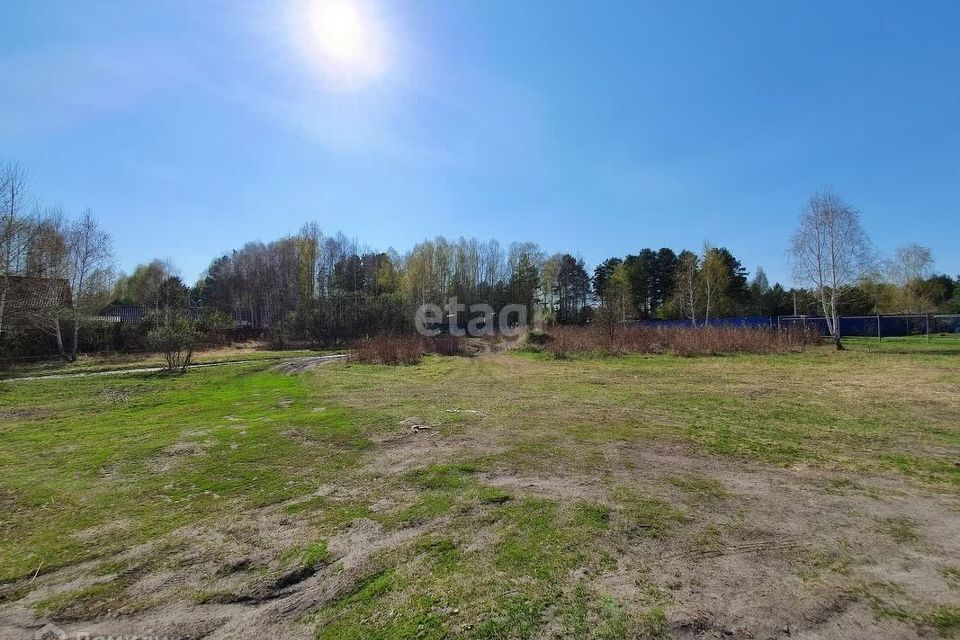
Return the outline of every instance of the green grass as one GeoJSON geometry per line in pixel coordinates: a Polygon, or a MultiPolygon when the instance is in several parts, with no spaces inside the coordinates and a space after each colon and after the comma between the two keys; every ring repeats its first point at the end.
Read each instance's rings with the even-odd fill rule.
{"type": "Polygon", "coordinates": [[[956,635],[960,630],[960,607],[954,606],[943,605],[921,614],[918,621],[921,626],[930,627],[934,629],[942,635],[956,635]]]}
{"type": "Polygon", "coordinates": [[[447,490],[463,488],[467,485],[467,477],[477,471],[477,466],[472,464],[458,464],[446,465],[434,464],[424,468],[416,470],[407,475],[409,480],[424,489],[443,489],[447,490]]]}
{"type": "MultiPolygon", "coordinates": [[[[213,527],[234,517],[273,512],[306,532],[272,552],[275,566],[243,569],[244,579],[269,581],[298,570],[336,581],[357,525],[376,539],[396,539],[366,556],[331,599],[305,616],[320,638],[531,638],[548,623],[558,636],[605,638],[663,636],[674,588],[696,576],[661,576],[651,562],[624,567],[623,559],[642,552],[716,556],[735,540],[765,540],[769,533],[750,530],[752,504],[729,477],[714,477],[711,464],[647,468],[677,452],[747,471],[796,468],[810,474],[856,474],[857,482],[834,478],[823,481],[823,494],[834,500],[850,495],[865,497],[871,476],[936,494],[954,495],[960,482],[959,360],[945,349],[872,350],[853,343],[846,353],[821,349],[781,356],[575,358],[555,361],[536,354],[505,354],[475,359],[428,357],[418,366],[394,367],[337,363],[298,377],[276,374],[267,363],[193,370],[183,376],[141,375],[0,383],[0,602],[17,599],[39,566],[44,574],[88,560],[101,560],[103,576],[121,576],[49,596],[35,605],[38,612],[58,618],[152,604],[130,602],[126,589],[153,561],[161,563],[178,527],[213,527]],[[148,540],[161,542],[155,556],[128,570],[114,555],[148,540]],[[413,415],[436,428],[415,435],[398,425],[413,415]]],[[[793,580],[811,588],[838,580],[854,591],[856,566],[847,549],[804,549],[784,565],[793,580]]],[[[931,603],[904,604],[886,592],[878,616],[901,611],[909,623],[946,635],[956,630],[956,609],[931,603]]],[[[869,534],[915,550],[926,544],[921,522],[899,516],[877,519],[869,534]]],[[[196,602],[228,602],[237,595],[213,576],[197,590],[196,602]]],[[[943,563],[943,589],[956,588],[956,567],[943,563]]]]}
{"type": "Polygon", "coordinates": [[[664,537],[675,524],[684,520],[684,514],[664,500],[639,494],[626,488],[621,487],[614,492],[614,496],[621,505],[621,513],[628,530],[632,532],[658,538],[664,537]]]}
{"type": "Polygon", "coordinates": [[[592,503],[581,503],[575,506],[573,522],[577,525],[598,529],[609,529],[612,510],[608,507],[604,505],[592,503]]]}
{"type": "Polygon", "coordinates": [[[920,539],[917,525],[914,521],[906,517],[899,516],[884,518],[879,524],[879,530],[888,535],[894,541],[899,544],[917,543],[920,539]]]}
{"type": "Polygon", "coordinates": [[[960,589],[960,566],[951,566],[942,569],[941,572],[943,574],[944,578],[951,588],[960,589]]]}
{"type": "Polygon", "coordinates": [[[312,569],[314,569],[320,564],[326,561],[329,557],[329,553],[326,541],[318,541],[308,544],[304,551],[301,562],[302,566],[312,569]]]}
{"type": "Polygon", "coordinates": [[[937,636],[953,638],[960,636],[960,606],[941,604],[929,608],[907,607],[888,603],[888,599],[892,593],[896,593],[898,589],[891,585],[872,585],[872,590],[869,596],[872,607],[879,618],[893,619],[908,623],[922,630],[932,630],[937,636]]]}
{"type": "MultiPolygon", "coordinates": [[[[112,353],[110,354],[80,354],[77,360],[70,362],[52,358],[32,361],[28,360],[13,363],[0,370],[0,379],[80,373],[96,373],[100,372],[164,366],[164,360],[161,354],[147,353],[112,353]]],[[[295,349],[281,351],[255,348],[236,348],[224,347],[201,350],[194,354],[193,360],[194,364],[207,364],[243,361],[271,361],[306,356],[316,356],[337,353],[329,350],[295,349]]]]}
{"type": "Polygon", "coordinates": [[[0,411],[10,416],[0,430],[0,496],[4,503],[0,557],[0,581],[32,573],[41,563],[47,569],[115,551],[128,545],[160,536],[176,527],[240,509],[269,504],[295,497],[354,465],[369,442],[364,433],[365,419],[353,410],[329,407],[322,413],[310,412],[319,402],[303,378],[277,375],[250,365],[194,371],[185,376],[139,375],[59,381],[24,382],[0,389],[0,411]],[[86,532],[93,544],[72,533],[86,532]],[[119,528],[105,526],[117,522],[128,524],[119,528]]]}
{"type": "Polygon", "coordinates": [[[874,337],[848,337],[843,339],[843,345],[850,349],[876,352],[891,353],[960,353],[960,334],[933,334],[929,337],[922,335],[878,338],[874,337]]]}
{"type": "Polygon", "coordinates": [[[700,501],[711,501],[723,499],[730,495],[722,483],[713,478],[699,476],[687,475],[685,476],[676,476],[669,478],[669,482],[685,492],[695,500],[700,501]]]}
{"type": "MultiPolygon", "coordinates": [[[[124,579],[98,583],[89,586],[60,593],[35,603],[34,609],[38,615],[46,617],[55,617],[60,619],[81,618],[85,615],[94,614],[102,615],[114,608],[123,607],[126,603],[124,596],[124,590],[128,583],[124,579]]],[[[126,607],[126,611],[130,612],[130,607],[126,607]]]]}
{"type": "Polygon", "coordinates": [[[562,586],[571,570],[579,566],[610,567],[610,560],[590,540],[610,526],[610,509],[587,503],[568,510],[550,500],[527,498],[494,505],[484,514],[461,511],[454,516],[445,535],[425,535],[403,549],[377,559],[380,567],[313,617],[320,638],[444,638],[453,634],[476,638],[530,637],[549,610],[570,611],[563,619],[564,628],[583,637],[608,638],[629,637],[663,625],[659,601],[639,612],[619,605],[613,598],[580,587],[570,592],[562,586]],[[492,549],[480,550],[465,543],[471,533],[485,525],[497,532],[498,541],[492,549]],[[597,627],[584,635],[585,624],[597,627]]]}

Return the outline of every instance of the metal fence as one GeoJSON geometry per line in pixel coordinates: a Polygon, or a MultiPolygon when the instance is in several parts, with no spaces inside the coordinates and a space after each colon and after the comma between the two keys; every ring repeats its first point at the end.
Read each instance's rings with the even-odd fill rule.
{"type": "MultiPolygon", "coordinates": [[[[914,335],[955,334],[960,333],[960,314],[877,314],[858,316],[842,316],[839,320],[841,337],[902,337],[914,335]]],[[[667,328],[698,327],[744,327],[761,328],[765,327],[786,328],[799,325],[809,329],[818,331],[824,336],[829,335],[826,319],[820,316],[745,316],[712,318],[707,321],[699,320],[695,323],[690,320],[652,320],[635,322],[639,326],[667,328]]]]}
{"type": "Polygon", "coordinates": [[[706,321],[699,319],[695,322],[689,319],[679,320],[649,320],[635,321],[638,326],[665,328],[687,328],[708,326],[713,327],[748,327],[757,328],[777,326],[777,316],[743,316],[741,317],[723,317],[711,318],[706,321]]]}
{"type": "MultiPolygon", "coordinates": [[[[915,335],[951,334],[960,333],[960,314],[876,314],[878,315],[844,316],[839,318],[839,332],[842,337],[875,337],[881,339],[885,337],[902,337],[915,335]]],[[[783,327],[800,324],[805,327],[817,330],[824,335],[829,334],[825,317],[803,316],[779,316],[776,325],[783,327]]]]}

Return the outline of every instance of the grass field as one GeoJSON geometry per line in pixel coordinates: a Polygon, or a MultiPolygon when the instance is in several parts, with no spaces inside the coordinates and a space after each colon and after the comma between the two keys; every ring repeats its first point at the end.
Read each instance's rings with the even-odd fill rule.
{"type": "Polygon", "coordinates": [[[932,334],[929,338],[923,335],[900,337],[890,337],[881,339],[861,337],[850,337],[844,339],[844,344],[850,349],[895,353],[917,352],[928,353],[942,353],[946,354],[955,353],[960,354],[960,334],[932,334]]]}
{"type": "Polygon", "coordinates": [[[154,634],[173,637],[436,638],[808,637],[871,638],[955,637],[960,631],[960,347],[954,340],[857,341],[841,354],[825,348],[790,355],[689,358],[658,356],[554,360],[544,354],[496,353],[474,358],[427,357],[421,365],[401,367],[332,363],[300,375],[282,375],[269,362],[194,370],[181,377],[152,374],[0,383],[0,637],[28,637],[46,621],[95,634],[154,634]]]}
{"type": "MultiPolygon", "coordinates": [[[[159,354],[129,353],[107,353],[105,354],[80,354],[77,360],[72,362],[51,358],[17,361],[10,363],[0,370],[0,379],[79,373],[93,373],[117,370],[164,366],[163,356],[159,354]]],[[[193,356],[193,363],[206,364],[250,360],[273,360],[303,356],[310,356],[333,352],[303,349],[276,351],[256,342],[250,342],[199,350],[193,356]]]]}

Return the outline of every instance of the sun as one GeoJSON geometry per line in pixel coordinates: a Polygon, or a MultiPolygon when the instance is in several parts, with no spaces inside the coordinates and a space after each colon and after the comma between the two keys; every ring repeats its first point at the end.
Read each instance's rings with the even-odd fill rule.
{"type": "Polygon", "coordinates": [[[364,20],[355,4],[347,0],[328,0],[318,4],[312,17],[313,22],[312,26],[323,54],[336,64],[351,66],[364,64],[365,45],[370,39],[364,20]]]}
{"type": "Polygon", "coordinates": [[[326,79],[338,85],[354,88],[373,82],[383,76],[387,69],[387,42],[386,33],[373,6],[363,0],[309,0],[298,13],[299,18],[295,27],[299,33],[300,48],[306,53],[310,63],[320,70],[326,79]]]}

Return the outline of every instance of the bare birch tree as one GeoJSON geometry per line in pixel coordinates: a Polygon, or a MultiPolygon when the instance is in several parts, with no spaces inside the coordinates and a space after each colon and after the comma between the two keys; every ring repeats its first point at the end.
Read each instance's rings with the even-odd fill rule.
{"type": "Polygon", "coordinates": [[[298,271],[301,301],[312,303],[317,297],[321,244],[323,240],[323,235],[319,225],[315,222],[309,222],[302,226],[297,236],[298,256],[299,260],[298,271]]]}
{"type": "Polygon", "coordinates": [[[794,275],[799,282],[811,288],[819,300],[826,320],[828,330],[838,350],[843,349],[839,321],[839,306],[857,282],[869,268],[872,261],[870,243],[860,223],[858,212],[829,189],[812,196],[801,212],[800,223],[793,236],[790,250],[794,275]]]}
{"type": "Polygon", "coordinates": [[[676,276],[676,282],[675,297],[680,314],[690,320],[692,325],[696,326],[701,296],[701,283],[699,259],[697,255],[689,251],[684,251],[679,255],[676,276]]]}
{"type": "Polygon", "coordinates": [[[599,298],[600,306],[597,310],[596,318],[606,330],[608,338],[612,341],[622,326],[626,323],[628,315],[634,306],[631,296],[631,290],[628,270],[625,264],[619,263],[613,270],[599,298]]]}
{"type": "Polygon", "coordinates": [[[9,162],[0,167],[0,336],[2,334],[12,276],[16,275],[22,271],[27,250],[36,227],[28,192],[28,174],[18,163],[9,162]]]}
{"type": "Polygon", "coordinates": [[[729,283],[729,277],[726,265],[720,253],[706,241],[703,250],[701,273],[702,289],[704,293],[704,326],[708,326],[712,310],[718,303],[729,283]]]}
{"type": "Polygon", "coordinates": [[[65,358],[65,351],[61,325],[62,317],[70,303],[68,286],[70,257],[67,235],[67,227],[59,207],[46,209],[27,248],[26,262],[24,274],[31,279],[31,286],[35,288],[36,307],[23,310],[32,324],[53,337],[60,357],[65,358]]]}
{"type": "Polygon", "coordinates": [[[933,255],[930,249],[916,244],[912,244],[897,248],[893,257],[887,261],[886,266],[890,282],[899,286],[904,286],[913,281],[924,280],[932,275],[934,263],[933,255]]]}
{"type": "Polygon", "coordinates": [[[557,301],[558,275],[562,254],[556,253],[545,260],[540,270],[540,281],[539,285],[540,291],[539,297],[548,316],[552,318],[557,311],[557,301]]]}
{"type": "Polygon", "coordinates": [[[70,276],[74,305],[71,352],[70,359],[75,360],[77,356],[79,332],[82,315],[93,310],[100,297],[108,288],[113,269],[112,243],[109,235],[100,229],[90,209],[86,209],[78,220],[71,225],[68,236],[70,276]]]}
{"type": "Polygon", "coordinates": [[[934,312],[937,306],[933,299],[928,280],[933,274],[934,259],[930,249],[916,244],[910,244],[896,250],[893,257],[886,261],[884,265],[889,283],[887,305],[902,313],[934,312]]]}

